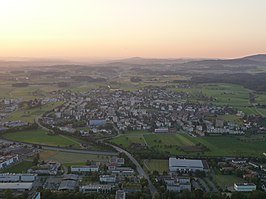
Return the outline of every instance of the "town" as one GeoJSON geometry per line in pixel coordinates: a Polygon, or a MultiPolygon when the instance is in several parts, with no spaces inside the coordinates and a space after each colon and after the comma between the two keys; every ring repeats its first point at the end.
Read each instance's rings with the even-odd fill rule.
{"type": "MultiPolygon", "coordinates": [[[[90,146],[96,143],[102,146],[102,150],[115,150],[106,159],[99,161],[90,159],[84,160],[84,164],[63,164],[59,161],[42,159],[40,154],[46,151],[46,145],[8,140],[3,136],[1,151],[1,164],[0,189],[6,194],[19,195],[23,192],[29,198],[38,198],[42,195],[60,193],[70,194],[78,193],[95,197],[99,194],[116,198],[134,198],[141,193],[143,197],[159,197],[178,194],[184,194],[188,191],[193,192],[200,190],[212,194],[249,192],[259,189],[266,190],[266,172],[264,159],[232,157],[219,157],[215,158],[203,157],[196,159],[188,154],[177,157],[170,154],[162,156],[167,162],[168,167],[162,172],[154,170],[144,171],[142,167],[147,167],[145,159],[149,162],[149,157],[145,156],[135,160],[132,155],[127,155],[124,149],[136,156],[139,150],[143,151],[149,145],[141,146],[133,142],[130,148],[124,148],[111,141],[122,136],[127,136],[129,132],[148,132],[145,134],[164,135],[168,136],[178,134],[195,138],[216,135],[225,136],[242,136],[250,133],[254,129],[261,134],[265,133],[265,126],[259,124],[259,117],[248,117],[241,111],[229,106],[220,106],[213,103],[215,99],[200,93],[196,97],[187,92],[179,92],[173,91],[173,87],[162,87],[150,86],[134,91],[126,91],[119,89],[103,88],[95,89],[82,93],[63,91],[53,92],[53,97],[28,101],[24,101],[20,99],[4,99],[1,103],[1,132],[8,135],[17,130],[33,130],[37,128],[48,129],[50,136],[57,135],[69,136],[85,140],[86,143],[81,144],[82,150],[90,150],[90,146]],[[59,103],[51,111],[47,111],[32,122],[28,122],[20,120],[7,120],[9,115],[19,110],[23,103],[35,110],[52,103],[59,103]],[[240,181],[233,181],[224,187],[214,181],[214,172],[229,176],[234,176],[240,181]],[[27,159],[33,159],[33,163],[23,172],[4,172],[27,159]],[[229,114],[238,119],[234,122],[224,120],[229,114]],[[3,190],[12,190],[11,194],[3,190]]],[[[63,148],[59,147],[49,148],[49,150],[72,150],[73,154],[82,152],[69,145],[63,148]]],[[[195,150],[210,150],[202,144],[191,149],[195,150]]],[[[177,85],[188,88],[190,85],[177,85]]]]}

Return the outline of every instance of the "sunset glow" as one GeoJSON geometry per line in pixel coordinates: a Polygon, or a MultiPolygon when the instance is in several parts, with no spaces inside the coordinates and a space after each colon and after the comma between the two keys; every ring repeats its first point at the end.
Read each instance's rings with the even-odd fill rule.
{"type": "Polygon", "coordinates": [[[133,56],[150,57],[234,57],[250,54],[266,52],[266,27],[265,23],[266,15],[266,0],[260,0],[165,0],[91,0],[0,0],[0,57],[8,56],[47,57],[96,57],[100,58],[115,57],[129,57],[133,56]]]}

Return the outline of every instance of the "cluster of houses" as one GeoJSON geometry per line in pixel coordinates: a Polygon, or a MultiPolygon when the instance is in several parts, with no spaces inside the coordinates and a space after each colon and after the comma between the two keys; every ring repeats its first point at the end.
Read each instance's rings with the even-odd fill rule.
{"type": "MultiPolygon", "coordinates": [[[[237,159],[225,158],[225,160],[217,163],[220,170],[220,172],[226,175],[230,175],[236,171],[241,171],[241,176],[238,176],[248,182],[255,178],[257,178],[260,180],[260,184],[262,184],[261,188],[265,190],[266,192],[266,169],[264,165],[259,163],[258,162],[247,159],[237,159]]],[[[254,190],[256,189],[256,185],[248,183],[247,182],[247,186],[252,186],[254,190]]],[[[240,191],[242,188],[241,186],[246,186],[242,183],[240,187],[240,191]]],[[[234,185],[235,191],[237,186],[235,186],[234,185]]]]}
{"type": "MultiPolygon", "coordinates": [[[[90,193],[94,192],[105,193],[113,193],[116,191],[117,198],[125,198],[127,192],[140,191],[140,184],[137,189],[117,186],[124,183],[126,178],[133,182],[133,184],[140,183],[140,177],[136,174],[134,169],[124,166],[125,162],[124,158],[113,156],[107,161],[103,163],[97,162],[93,162],[89,165],[85,165],[79,166],[75,165],[71,165],[67,175],[63,170],[60,163],[53,161],[42,162],[36,166],[34,166],[25,173],[4,173],[0,174],[0,191],[8,189],[12,190],[15,192],[34,192],[35,188],[41,185],[40,183],[39,176],[44,176],[49,177],[43,183],[43,189],[50,189],[54,191],[65,191],[72,192],[79,191],[83,193],[90,193]],[[97,176],[95,180],[87,182],[82,180],[85,178],[92,175],[97,176]]],[[[18,156],[14,157],[10,157],[0,164],[4,168],[19,161],[18,156]]]]}
{"type": "MultiPolygon", "coordinates": [[[[183,92],[175,92],[168,89],[157,87],[146,87],[141,90],[131,91],[99,89],[92,90],[87,93],[77,94],[69,94],[65,100],[65,104],[54,110],[53,114],[48,117],[43,118],[44,123],[53,127],[56,126],[62,128],[60,124],[65,121],[83,121],[89,127],[96,132],[99,127],[103,127],[109,123],[114,124],[119,131],[138,130],[149,130],[158,133],[174,133],[179,130],[183,130],[188,133],[199,136],[203,136],[207,134],[227,134],[240,135],[244,134],[248,127],[244,122],[242,126],[238,123],[224,121],[218,116],[233,115],[241,119],[245,114],[230,107],[218,106],[210,103],[200,104],[187,102],[191,95],[183,92]]],[[[64,126],[62,130],[68,132],[76,130],[64,126]]],[[[83,130],[80,133],[84,136],[89,134],[83,130]]]]}

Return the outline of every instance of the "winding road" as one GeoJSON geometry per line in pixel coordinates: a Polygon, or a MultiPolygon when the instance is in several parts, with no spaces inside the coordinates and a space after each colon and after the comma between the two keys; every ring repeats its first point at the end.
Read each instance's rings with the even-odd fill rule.
{"type": "MultiPolygon", "coordinates": [[[[131,154],[127,151],[119,147],[109,143],[105,142],[105,140],[101,140],[102,142],[103,143],[114,148],[117,152],[122,153],[123,153],[135,164],[137,172],[138,172],[141,177],[145,178],[148,182],[148,187],[153,197],[153,199],[156,192],[157,194],[157,190],[155,187],[151,182],[149,177],[139,163],[133,156],[132,154],[131,154]]],[[[60,147],[43,145],[41,144],[36,144],[42,147],[42,149],[49,150],[53,150],[65,152],[78,153],[87,154],[106,155],[117,155],[119,154],[115,152],[105,151],[95,151],[80,149],[73,149],[60,147]]],[[[39,121],[39,119],[43,116],[41,115],[40,115],[35,118],[35,120],[36,124],[41,128],[47,131],[51,131],[51,129],[49,129],[41,124],[39,121]]],[[[1,138],[0,141],[1,142],[18,143],[25,144],[31,146],[34,144],[29,143],[14,141],[9,140],[1,138]]],[[[116,129],[119,135],[119,131],[116,127],[116,129]]]]}
{"type": "Polygon", "coordinates": [[[157,190],[150,180],[149,176],[146,174],[144,170],[139,163],[133,156],[133,155],[128,152],[125,150],[117,146],[113,145],[109,143],[105,143],[105,144],[110,146],[114,148],[114,149],[120,153],[124,153],[136,166],[136,168],[140,176],[145,178],[148,182],[148,187],[154,199],[154,196],[156,192],[157,194],[157,190]]]}

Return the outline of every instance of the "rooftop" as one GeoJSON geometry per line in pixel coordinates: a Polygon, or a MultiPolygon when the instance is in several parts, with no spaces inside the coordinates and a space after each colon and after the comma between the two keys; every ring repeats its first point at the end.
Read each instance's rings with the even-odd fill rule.
{"type": "Polygon", "coordinates": [[[6,189],[4,190],[9,189],[31,189],[32,187],[32,183],[0,183],[0,188],[1,190],[6,189]]]}
{"type": "Polygon", "coordinates": [[[169,158],[169,166],[173,166],[186,167],[199,167],[203,168],[203,165],[202,160],[197,160],[187,159],[183,159],[169,158]]]}

